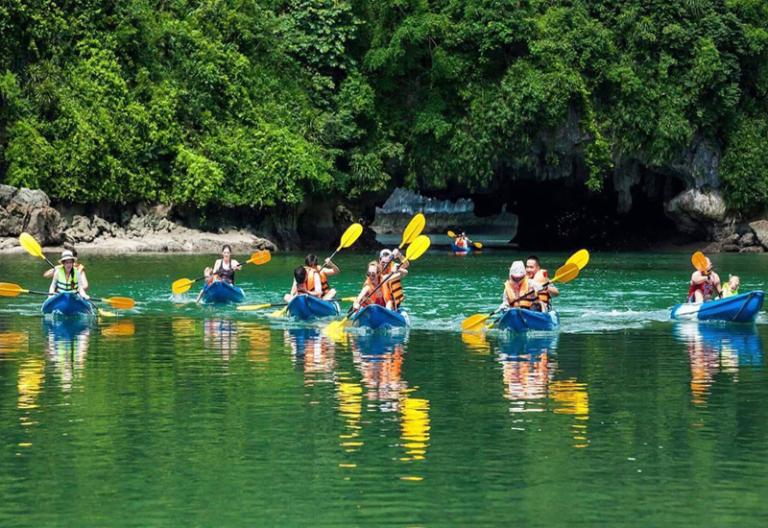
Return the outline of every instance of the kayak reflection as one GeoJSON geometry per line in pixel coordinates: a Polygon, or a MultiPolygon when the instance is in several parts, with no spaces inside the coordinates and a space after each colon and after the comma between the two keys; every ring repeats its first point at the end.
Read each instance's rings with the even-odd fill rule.
{"type": "Polygon", "coordinates": [[[55,370],[59,377],[62,390],[68,391],[72,389],[73,383],[77,380],[85,365],[88,352],[92,327],[96,324],[91,318],[53,318],[47,317],[43,319],[44,333],[46,337],[46,352],[49,362],[55,366],[55,370]]]}
{"type": "Polygon", "coordinates": [[[224,360],[230,360],[238,349],[238,329],[235,321],[228,319],[220,319],[205,319],[203,323],[204,343],[205,348],[216,352],[220,354],[224,360]]]}
{"type": "Polygon", "coordinates": [[[332,381],[336,366],[335,357],[335,342],[323,335],[318,328],[306,327],[285,329],[284,334],[284,341],[291,351],[292,362],[296,368],[303,368],[305,375],[305,384],[310,385],[320,382],[327,382],[332,381]]]}
{"type": "Polygon", "coordinates": [[[738,367],[763,366],[763,346],[761,338],[754,326],[723,325],[691,322],[677,324],[674,329],[675,337],[687,345],[691,369],[691,392],[692,402],[697,405],[705,405],[716,375],[722,373],[731,375],[734,381],[738,381],[738,367]]]}

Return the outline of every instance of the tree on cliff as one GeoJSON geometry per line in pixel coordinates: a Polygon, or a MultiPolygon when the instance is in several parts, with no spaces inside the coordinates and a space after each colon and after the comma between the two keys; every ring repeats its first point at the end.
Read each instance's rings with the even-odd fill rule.
{"type": "Polygon", "coordinates": [[[724,152],[720,173],[732,208],[746,213],[763,207],[768,196],[765,148],[768,104],[768,3],[756,0],[569,0],[381,0],[216,0],[47,2],[14,0],[0,8],[0,182],[42,188],[55,197],[80,202],[149,200],[261,207],[296,204],[311,193],[339,193],[351,197],[402,182],[427,191],[457,184],[469,189],[493,186],[511,175],[542,177],[543,171],[574,172],[597,191],[616,160],[633,158],[652,170],[672,167],[691,143],[702,138],[724,152]]]}

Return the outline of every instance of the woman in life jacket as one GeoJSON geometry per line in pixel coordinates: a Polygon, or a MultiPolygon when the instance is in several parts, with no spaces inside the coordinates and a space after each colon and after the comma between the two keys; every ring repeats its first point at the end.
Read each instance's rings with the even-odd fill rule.
{"type": "Polygon", "coordinates": [[[324,300],[330,300],[334,299],[337,293],[335,289],[329,286],[327,277],[339,274],[341,270],[330,259],[326,259],[321,267],[318,263],[318,257],[314,254],[309,254],[305,259],[305,265],[307,269],[308,279],[307,289],[311,291],[314,290],[314,285],[316,281],[320,281],[322,298],[324,300]]]}
{"type": "Polygon", "coordinates": [[[531,255],[526,258],[525,266],[526,274],[532,286],[537,292],[531,307],[532,310],[545,312],[551,310],[551,297],[559,296],[559,290],[553,285],[544,286],[549,280],[547,269],[542,269],[539,258],[535,255],[531,255]]]}
{"type": "Polygon", "coordinates": [[[209,267],[205,268],[204,275],[207,283],[217,280],[221,280],[231,284],[235,284],[235,271],[239,271],[242,266],[237,260],[231,258],[231,246],[227,244],[222,247],[222,257],[215,261],[213,268],[209,267]]]}
{"type": "Polygon", "coordinates": [[[401,281],[408,273],[408,262],[404,262],[404,257],[397,248],[393,250],[384,249],[380,252],[378,265],[382,276],[382,280],[387,280],[387,286],[391,293],[394,309],[398,309],[404,300],[404,293],[401,281]]]}
{"type": "Polygon", "coordinates": [[[532,282],[526,274],[526,270],[523,261],[514,261],[509,270],[509,278],[504,285],[504,291],[502,303],[499,309],[519,308],[532,309],[532,305],[535,299],[535,291],[532,282]]]}
{"type": "Polygon", "coordinates": [[[310,295],[317,298],[322,298],[322,281],[314,279],[314,275],[317,274],[316,270],[311,270],[306,266],[298,266],[294,271],[294,278],[290,293],[284,295],[285,302],[290,302],[296,295],[310,295]]]}
{"type": "Polygon", "coordinates": [[[81,280],[80,273],[75,265],[77,259],[70,250],[64,250],[59,261],[61,265],[57,266],[48,293],[53,294],[63,292],[70,292],[79,294],[83,298],[87,300],[90,298],[85,291],[81,280]]]}
{"type": "Polygon", "coordinates": [[[368,265],[366,275],[366,279],[361,290],[353,304],[353,308],[357,310],[370,304],[376,304],[394,310],[395,306],[389,282],[381,284],[386,275],[381,272],[380,264],[375,261],[371,261],[368,265]]]}
{"type": "MultiPolygon", "coordinates": [[[[82,286],[82,289],[86,291],[88,290],[89,286],[85,271],[85,266],[81,263],[77,262],[78,254],[74,247],[69,247],[65,246],[65,249],[69,249],[75,258],[75,263],[74,267],[79,273],[79,281],[82,286]]],[[[54,275],[58,272],[58,269],[62,267],[62,263],[52,268],[50,268],[44,272],[43,277],[47,279],[52,279],[54,275]]]]}
{"type": "Polygon", "coordinates": [[[704,272],[697,270],[692,274],[688,294],[688,302],[696,303],[700,303],[714,299],[722,296],[721,282],[718,274],[714,272],[712,264],[709,258],[706,258],[706,271],[704,272]]]}

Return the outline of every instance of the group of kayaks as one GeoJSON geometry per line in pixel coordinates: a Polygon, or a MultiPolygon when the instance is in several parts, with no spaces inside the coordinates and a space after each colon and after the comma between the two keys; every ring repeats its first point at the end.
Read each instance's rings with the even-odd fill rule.
{"type": "MultiPolygon", "coordinates": [[[[355,325],[372,329],[389,328],[402,328],[410,325],[407,313],[401,310],[391,310],[379,305],[372,304],[363,307],[352,315],[350,319],[355,325]]],[[[341,314],[339,302],[323,300],[309,295],[298,295],[287,304],[287,311],[293,318],[303,321],[337,316],[341,314]]]]}

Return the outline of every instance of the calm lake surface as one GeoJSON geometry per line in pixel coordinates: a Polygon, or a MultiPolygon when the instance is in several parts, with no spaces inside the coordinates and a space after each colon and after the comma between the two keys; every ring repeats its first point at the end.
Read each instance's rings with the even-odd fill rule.
{"type": "MultiPolygon", "coordinates": [[[[492,311],[498,304],[510,262],[525,255],[502,251],[459,258],[435,249],[414,263],[404,284],[413,327],[406,333],[350,334],[336,342],[321,335],[320,326],[267,318],[268,311],[246,313],[194,305],[196,290],[173,300],[169,284],[176,278],[199,276],[212,256],[84,257],[93,296],[127,295],[137,299],[138,309],[121,317],[67,323],[44,321],[39,312],[40,296],[0,299],[0,526],[154,526],[367,525],[420,526],[459,525],[762,526],[768,515],[768,382],[764,356],[768,318],[761,312],[756,325],[672,324],[667,309],[684,298],[691,269],[689,254],[596,254],[578,279],[560,288],[561,332],[526,336],[461,334],[460,319],[476,312],[492,311]]],[[[248,266],[237,277],[250,303],[279,302],[302,256],[279,253],[265,266],[248,266]]],[[[721,275],[740,274],[743,292],[768,285],[768,255],[724,255],[713,258],[721,275]]],[[[43,262],[23,255],[1,255],[0,280],[46,291],[43,262]]],[[[337,260],[344,273],[332,282],[343,297],[357,294],[369,254],[341,253],[337,260]]],[[[542,254],[546,266],[553,272],[569,255],[542,254]]]]}

